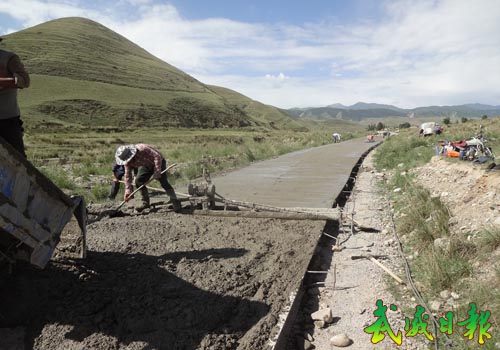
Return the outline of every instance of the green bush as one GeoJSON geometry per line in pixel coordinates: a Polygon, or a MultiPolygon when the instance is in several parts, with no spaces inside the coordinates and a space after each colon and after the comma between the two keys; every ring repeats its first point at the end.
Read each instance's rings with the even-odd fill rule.
{"type": "Polygon", "coordinates": [[[92,188],[90,194],[91,192],[91,199],[94,201],[98,202],[102,201],[106,199],[109,193],[109,186],[102,184],[100,184],[93,187],[92,188]]]}
{"type": "Polygon", "coordinates": [[[72,179],[69,177],[67,172],[63,168],[59,167],[46,167],[48,166],[39,168],[40,171],[46,176],[56,185],[60,188],[71,191],[76,189],[77,187],[72,179]]]}

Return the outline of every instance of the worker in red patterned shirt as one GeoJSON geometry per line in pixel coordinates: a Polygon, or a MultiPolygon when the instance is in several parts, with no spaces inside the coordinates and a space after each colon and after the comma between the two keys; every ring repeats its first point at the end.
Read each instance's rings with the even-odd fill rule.
{"type": "MultiPolygon", "coordinates": [[[[162,187],[170,198],[174,210],[177,212],[181,210],[180,202],[177,198],[174,190],[167,179],[166,172],[162,172],[166,169],[166,160],[158,151],[149,145],[145,144],[138,144],[134,145],[123,145],[118,148],[115,154],[116,164],[125,166],[125,191],[124,200],[128,201],[132,192],[132,172],[134,168],[138,168],[135,185],[138,188],[147,182],[152,176],[159,181],[162,187]]],[[[136,210],[141,211],[150,206],[149,195],[145,185],[140,191],[142,203],[136,210]]]]}

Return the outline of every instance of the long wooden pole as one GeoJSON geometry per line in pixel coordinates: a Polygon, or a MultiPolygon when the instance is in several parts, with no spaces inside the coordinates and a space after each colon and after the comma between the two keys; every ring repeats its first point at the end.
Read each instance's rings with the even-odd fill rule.
{"type": "Polygon", "coordinates": [[[400,284],[405,285],[406,283],[400,278],[396,275],[384,265],[381,263],[371,255],[362,255],[360,256],[352,256],[351,259],[359,259],[364,258],[368,259],[386,272],[400,284]]]}
{"type": "Polygon", "coordinates": [[[287,212],[265,211],[252,211],[248,210],[244,211],[230,211],[200,210],[193,210],[190,214],[197,215],[205,216],[228,217],[260,218],[271,218],[289,220],[318,220],[322,221],[329,220],[338,220],[340,216],[332,214],[325,215],[321,214],[309,213],[287,212]]]}

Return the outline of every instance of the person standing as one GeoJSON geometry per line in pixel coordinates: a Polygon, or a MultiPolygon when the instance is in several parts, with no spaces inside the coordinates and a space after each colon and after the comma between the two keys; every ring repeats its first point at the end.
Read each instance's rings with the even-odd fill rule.
{"type": "MultiPolygon", "coordinates": [[[[18,55],[14,53],[0,49],[0,136],[10,144],[26,158],[23,139],[23,123],[20,117],[20,111],[17,100],[17,89],[21,89],[29,87],[30,83],[30,78],[23,65],[18,55]]],[[[3,40],[0,37],[0,42],[3,40]]]]}
{"type": "MultiPolygon", "coordinates": [[[[125,145],[119,146],[115,154],[115,160],[118,165],[124,165],[125,171],[125,189],[124,200],[127,201],[131,198],[132,188],[132,174],[133,168],[138,168],[135,185],[139,188],[149,180],[152,176],[159,181],[162,187],[170,198],[174,211],[179,212],[181,208],[180,202],[177,198],[174,190],[168,181],[166,173],[166,160],[158,151],[149,145],[145,144],[137,144],[135,145],[125,145]]],[[[142,204],[135,209],[138,211],[142,211],[150,206],[149,195],[147,188],[145,186],[140,189],[142,204]]]]}

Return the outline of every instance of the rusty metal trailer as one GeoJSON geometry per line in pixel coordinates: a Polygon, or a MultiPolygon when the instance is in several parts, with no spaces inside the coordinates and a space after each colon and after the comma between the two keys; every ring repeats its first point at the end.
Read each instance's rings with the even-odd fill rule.
{"type": "Polygon", "coordinates": [[[0,264],[5,263],[12,264],[19,260],[26,261],[40,268],[44,268],[53,255],[64,228],[74,214],[81,232],[81,244],[80,257],[84,259],[86,252],[85,236],[86,214],[86,207],[83,197],[77,196],[68,196],[21,155],[9,144],[0,137],[0,264]]]}

